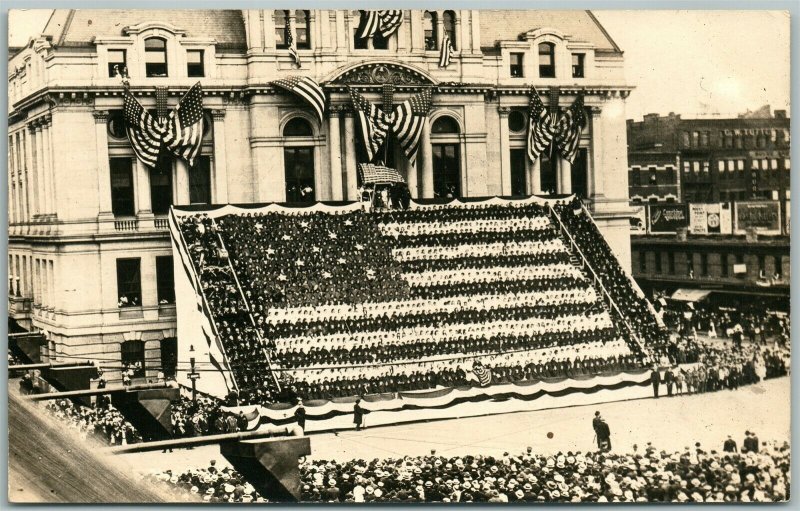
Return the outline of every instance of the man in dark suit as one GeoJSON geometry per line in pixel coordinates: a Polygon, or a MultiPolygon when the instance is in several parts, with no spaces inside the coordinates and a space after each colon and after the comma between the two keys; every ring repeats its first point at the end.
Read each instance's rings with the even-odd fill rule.
{"type": "Polygon", "coordinates": [[[601,416],[599,411],[596,411],[593,421],[593,428],[595,432],[599,450],[602,451],[611,451],[610,430],[608,425],[601,416]]]}
{"type": "Polygon", "coordinates": [[[736,442],[732,439],[731,435],[728,435],[728,436],[723,445],[723,451],[725,452],[736,453],[738,450],[736,442]]]}
{"type": "Polygon", "coordinates": [[[367,411],[360,406],[361,399],[357,399],[354,406],[354,422],[356,426],[356,431],[361,430],[363,426],[363,420],[364,416],[367,411]]]}
{"type": "Polygon", "coordinates": [[[754,432],[746,431],[745,435],[747,435],[743,441],[742,453],[751,452],[757,453],[759,450],[758,438],[756,436],[754,432]]]}
{"type": "Polygon", "coordinates": [[[667,387],[668,397],[670,397],[673,395],[674,383],[675,379],[671,368],[669,366],[665,373],[664,378],[664,382],[667,387]]]}
{"type": "Polygon", "coordinates": [[[650,377],[653,388],[654,395],[655,399],[659,397],[659,387],[661,380],[660,373],[659,373],[657,365],[654,365],[650,377]]]}

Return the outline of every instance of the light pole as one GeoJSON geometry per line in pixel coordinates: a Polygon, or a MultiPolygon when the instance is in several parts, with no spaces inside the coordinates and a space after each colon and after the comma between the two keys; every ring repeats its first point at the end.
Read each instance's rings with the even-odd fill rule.
{"type": "Polygon", "coordinates": [[[195,371],[195,366],[196,360],[194,354],[194,350],[193,345],[190,345],[190,351],[189,349],[190,356],[190,360],[191,372],[186,376],[191,380],[192,386],[192,401],[196,404],[197,397],[196,384],[196,380],[200,378],[200,374],[195,371]]]}

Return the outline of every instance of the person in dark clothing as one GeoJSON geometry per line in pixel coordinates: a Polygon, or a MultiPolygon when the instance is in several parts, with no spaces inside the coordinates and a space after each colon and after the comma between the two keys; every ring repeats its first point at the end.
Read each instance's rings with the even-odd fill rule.
{"type": "Polygon", "coordinates": [[[363,425],[364,415],[368,413],[365,409],[360,406],[361,399],[357,399],[354,406],[354,422],[357,431],[362,429],[363,425]]]}
{"type": "Polygon", "coordinates": [[[671,397],[673,394],[675,378],[671,368],[667,368],[664,377],[664,382],[667,388],[668,397],[671,397]]]}
{"type": "Polygon", "coordinates": [[[306,415],[306,411],[303,405],[302,399],[298,399],[297,408],[294,414],[296,421],[299,427],[305,432],[306,415]]]}
{"type": "Polygon", "coordinates": [[[728,436],[723,445],[723,451],[726,452],[736,453],[738,450],[736,442],[732,439],[731,435],[728,435],[728,436]]]}
{"type": "Polygon", "coordinates": [[[743,442],[742,453],[753,452],[758,454],[759,446],[758,439],[754,432],[746,431],[746,436],[743,442]]]}
{"type": "Polygon", "coordinates": [[[654,397],[657,398],[659,397],[659,387],[661,380],[660,374],[656,365],[654,365],[652,370],[650,379],[653,387],[654,397]]]}
{"type": "Polygon", "coordinates": [[[593,421],[593,428],[595,432],[599,451],[611,451],[610,430],[608,425],[602,417],[599,411],[596,411],[593,421]]]}

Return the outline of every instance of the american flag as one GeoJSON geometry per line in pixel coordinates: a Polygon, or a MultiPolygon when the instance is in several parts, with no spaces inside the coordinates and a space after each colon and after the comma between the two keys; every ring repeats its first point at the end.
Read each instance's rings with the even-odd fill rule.
{"type": "Polygon", "coordinates": [[[295,63],[299,68],[301,64],[299,56],[292,32],[290,24],[290,19],[291,18],[287,17],[285,26],[286,40],[290,55],[294,58],[295,63]]]}
{"type": "Polygon", "coordinates": [[[451,61],[453,54],[453,48],[452,43],[450,39],[449,34],[445,33],[442,43],[440,51],[439,67],[444,68],[448,67],[451,61]]]}
{"type": "Polygon", "coordinates": [[[165,130],[141,105],[126,88],[124,92],[124,117],[128,138],[138,159],[146,165],[153,168],[157,166],[159,156],[165,135],[165,130]]]}
{"type": "Polygon", "coordinates": [[[388,167],[371,164],[359,164],[359,169],[361,173],[362,182],[366,184],[381,183],[387,183],[406,182],[397,170],[388,167]]]}
{"type": "Polygon", "coordinates": [[[561,156],[571,164],[574,160],[577,153],[581,134],[586,124],[586,118],[584,108],[584,100],[582,92],[568,110],[560,116],[556,129],[556,135],[557,147],[561,156]]]}
{"type": "Polygon", "coordinates": [[[554,136],[554,129],[551,116],[542,102],[536,89],[532,87],[529,109],[528,144],[528,154],[531,161],[535,161],[538,157],[550,144],[554,136]]]}
{"type": "Polygon", "coordinates": [[[398,27],[402,24],[403,16],[402,10],[380,10],[376,11],[362,11],[361,28],[358,33],[358,38],[366,38],[372,36],[379,30],[382,36],[386,38],[396,31],[398,27]]]}
{"type": "Polygon", "coordinates": [[[490,370],[479,363],[475,362],[472,370],[475,376],[476,376],[481,387],[485,387],[490,385],[492,381],[492,374],[490,370]]]}
{"type": "Polygon", "coordinates": [[[298,95],[311,105],[316,111],[320,121],[322,121],[325,107],[325,95],[319,84],[314,79],[307,77],[291,76],[284,79],[276,80],[272,82],[272,84],[289,91],[298,95]]]}
{"type": "Polygon", "coordinates": [[[424,124],[431,105],[431,89],[425,89],[396,107],[394,123],[392,127],[397,137],[400,144],[408,158],[410,163],[414,164],[424,124]]]}
{"type": "Polygon", "coordinates": [[[190,166],[194,166],[194,161],[201,148],[204,129],[203,108],[203,97],[201,83],[197,82],[180,101],[176,108],[170,112],[167,121],[164,141],[168,149],[176,155],[185,159],[190,166]]]}
{"type": "Polygon", "coordinates": [[[353,89],[349,89],[351,99],[354,109],[358,115],[360,123],[362,139],[367,153],[367,159],[371,161],[385,141],[391,125],[391,120],[384,112],[374,105],[370,103],[359,93],[353,89]]]}

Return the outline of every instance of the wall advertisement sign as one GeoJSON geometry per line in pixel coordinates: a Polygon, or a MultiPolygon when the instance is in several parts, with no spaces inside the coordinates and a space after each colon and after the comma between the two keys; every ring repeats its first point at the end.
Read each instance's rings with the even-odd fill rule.
{"type": "Polygon", "coordinates": [[[780,203],[776,201],[751,201],[749,202],[735,202],[735,209],[734,221],[735,229],[735,234],[746,234],[747,229],[751,228],[760,234],[771,235],[780,235],[782,230],[780,203]]]}
{"type": "Polygon", "coordinates": [[[710,234],[732,234],[732,216],[730,203],[712,203],[710,204],[689,204],[690,225],[689,230],[691,234],[703,235],[710,234]]]}
{"type": "Polygon", "coordinates": [[[685,228],[689,226],[689,219],[688,208],[686,204],[668,203],[670,204],[648,204],[648,232],[655,234],[675,234],[679,228],[685,228]]]}

